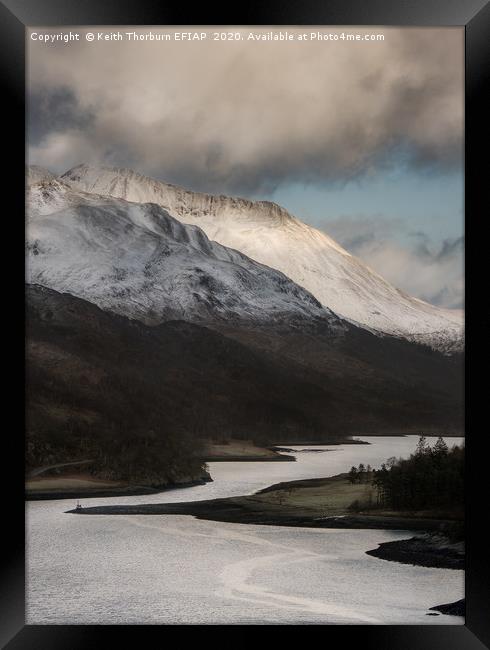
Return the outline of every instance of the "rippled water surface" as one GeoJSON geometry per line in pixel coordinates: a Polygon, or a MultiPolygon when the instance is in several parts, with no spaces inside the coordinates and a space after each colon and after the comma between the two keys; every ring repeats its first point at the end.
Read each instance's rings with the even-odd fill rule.
{"type": "MultiPolygon", "coordinates": [[[[464,596],[464,572],[409,566],[374,558],[364,553],[380,543],[412,536],[406,531],[310,529],[200,521],[189,516],[114,516],[79,516],[64,513],[75,505],[72,500],[27,502],[27,592],[26,615],[28,624],[216,623],[463,624],[463,618],[448,616],[426,616],[428,607],[457,600],[464,596]]],[[[408,456],[415,448],[417,437],[362,438],[372,444],[312,447],[307,445],[295,447],[297,462],[226,462],[209,464],[214,483],[145,496],[84,499],[83,505],[188,501],[247,494],[280,481],[336,475],[361,462],[377,467],[390,456],[408,456]]],[[[463,439],[450,438],[448,444],[459,444],[463,439]]]]}

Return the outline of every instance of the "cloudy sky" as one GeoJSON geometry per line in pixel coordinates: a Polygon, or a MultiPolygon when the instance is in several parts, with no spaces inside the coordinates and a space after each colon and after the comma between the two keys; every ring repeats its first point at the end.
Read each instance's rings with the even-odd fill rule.
{"type": "MultiPolygon", "coordinates": [[[[247,40],[248,32],[267,33],[269,28],[243,29],[243,40],[227,42],[211,40],[211,28],[205,41],[87,41],[83,30],[76,29],[81,41],[47,43],[29,38],[29,161],[60,173],[82,162],[127,166],[160,179],[198,190],[277,201],[303,220],[325,231],[397,286],[432,303],[449,307],[463,306],[463,29],[327,28],[281,28],[294,35],[294,41],[278,42],[247,40]],[[299,33],[383,33],[384,41],[297,40],[299,33]]],[[[188,28],[161,30],[151,27],[153,33],[184,31],[188,28]]],[[[60,30],[31,29],[31,32],[58,34],[60,30]]],[[[106,28],[91,28],[91,32],[115,32],[106,28]]]]}

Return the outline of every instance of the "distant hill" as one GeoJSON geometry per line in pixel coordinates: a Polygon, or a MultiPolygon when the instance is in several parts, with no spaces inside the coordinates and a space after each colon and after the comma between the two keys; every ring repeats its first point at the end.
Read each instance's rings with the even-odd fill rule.
{"type": "MultiPolygon", "coordinates": [[[[151,327],[101,309],[87,301],[43,287],[27,286],[27,329],[28,467],[96,456],[95,474],[108,478],[132,478],[160,484],[200,473],[200,439],[205,438],[248,438],[263,444],[298,439],[337,438],[342,435],[370,432],[414,431],[417,426],[441,431],[458,423],[462,407],[456,401],[458,368],[442,355],[421,348],[420,359],[402,373],[387,353],[382,357],[363,340],[364,360],[352,356],[359,342],[348,336],[332,341],[328,331],[313,338],[295,329],[278,332],[276,328],[241,329],[224,334],[189,322],[172,321],[151,327]],[[427,387],[414,381],[427,365],[433,369],[427,375],[427,387]],[[440,386],[430,391],[431,372],[440,374],[440,386]]],[[[377,346],[384,340],[364,333],[377,346]]]]}

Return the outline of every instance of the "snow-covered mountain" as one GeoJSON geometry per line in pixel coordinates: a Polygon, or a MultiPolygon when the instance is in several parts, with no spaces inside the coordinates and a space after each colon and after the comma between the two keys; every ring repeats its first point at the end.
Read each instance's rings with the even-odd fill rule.
{"type": "Polygon", "coordinates": [[[173,319],[200,321],[252,321],[256,323],[279,323],[297,321],[326,321],[337,330],[343,329],[340,319],[323,306],[307,291],[276,270],[250,259],[242,253],[210,240],[198,226],[182,224],[156,203],[138,203],[76,190],[61,178],[31,183],[28,201],[27,247],[28,251],[27,272],[28,282],[71,294],[94,303],[100,307],[151,324],[173,319]]]}
{"type": "Polygon", "coordinates": [[[458,430],[461,426],[461,355],[443,356],[400,338],[376,335],[342,319],[283,273],[249,258],[245,254],[210,240],[201,228],[180,222],[157,203],[138,203],[82,191],[60,177],[30,184],[27,209],[27,278],[31,299],[36,297],[40,341],[30,341],[36,363],[56,380],[76,387],[74,400],[80,399],[86,388],[75,385],[97,359],[100,346],[104,349],[106,379],[117,382],[122,366],[126,384],[132,375],[132,358],[143,365],[140,380],[150,368],[168,378],[163,391],[169,401],[168,412],[179,413],[179,401],[171,396],[181,390],[187,404],[208,399],[200,384],[212,385],[228,407],[217,400],[210,409],[214,414],[213,429],[257,432],[261,428],[269,435],[311,436],[312,431],[319,434],[432,430],[458,430]],[[154,362],[152,346],[168,350],[154,362]]]}
{"type": "Polygon", "coordinates": [[[237,250],[257,261],[280,271],[313,294],[323,306],[348,320],[372,331],[399,336],[447,351],[461,348],[463,340],[463,311],[439,308],[411,296],[396,288],[324,233],[303,223],[276,204],[264,201],[254,202],[243,199],[197,193],[141,175],[129,169],[80,165],[62,174],[61,179],[72,187],[85,192],[115,197],[138,203],[155,203],[181,222],[199,226],[210,239],[237,250]]]}

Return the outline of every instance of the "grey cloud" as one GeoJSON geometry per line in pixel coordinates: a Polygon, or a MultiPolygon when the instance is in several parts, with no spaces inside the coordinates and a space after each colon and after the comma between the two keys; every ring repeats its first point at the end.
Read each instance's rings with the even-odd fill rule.
{"type": "Polygon", "coordinates": [[[463,115],[463,31],[459,29],[413,29],[375,28],[386,35],[383,43],[300,42],[286,43],[213,42],[195,43],[100,43],[45,46],[32,42],[29,70],[32,110],[37,113],[30,150],[30,161],[60,171],[81,162],[104,162],[137,168],[141,172],[197,189],[232,193],[269,192],[286,181],[328,182],[355,177],[396,162],[437,172],[460,164],[463,115]],[[60,87],[67,95],[53,116],[37,107],[44,92],[44,106],[54,105],[60,87]]]}
{"type": "Polygon", "coordinates": [[[409,233],[409,235],[417,239],[416,249],[419,257],[425,257],[429,259],[434,259],[442,262],[446,260],[461,256],[464,250],[464,236],[453,238],[447,238],[442,241],[439,248],[434,248],[433,244],[430,237],[426,233],[418,231],[418,232],[409,233]]]}
{"type": "Polygon", "coordinates": [[[28,107],[28,123],[29,143],[34,146],[38,145],[53,132],[61,132],[73,130],[87,130],[95,118],[93,110],[86,108],[82,110],[73,91],[68,87],[55,86],[46,88],[37,88],[30,93],[30,99],[28,107]]]}
{"type": "Polygon", "coordinates": [[[462,255],[464,248],[464,237],[463,236],[453,239],[448,239],[444,240],[443,244],[437,256],[439,260],[449,259],[456,255],[462,255]]]}
{"type": "Polygon", "coordinates": [[[463,267],[464,237],[447,238],[437,246],[425,232],[409,232],[409,223],[401,219],[391,219],[375,215],[369,218],[352,216],[345,217],[329,222],[326,231],[335,238],[350,252],[364,261],[397,287],[430,303],[448,308],[462,308],[464,303],[464,272],[463,267]]]}
{"type": "Polygon", "coordinates": [[[379,215],[372,215],[368,218],[359,216],[347,215],[342,215],[337,218],[328,222],[328,234],[332,236],[351,252],[362,250],[366,246],[374,246],[378,243],[392,237],[404,227],[403,221],[379,215]]]}

